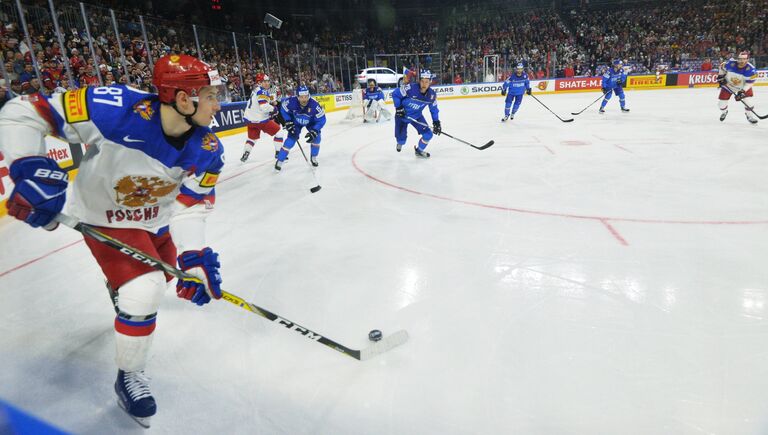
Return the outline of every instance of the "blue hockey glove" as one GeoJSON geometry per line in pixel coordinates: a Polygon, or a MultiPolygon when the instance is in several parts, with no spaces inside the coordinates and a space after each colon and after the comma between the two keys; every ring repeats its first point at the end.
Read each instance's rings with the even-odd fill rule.
{"type": "Polygon", "coordinates": [[[405,108],[403,107],[397,107],[396,110],[396,116],[401,118],[405,117],[405,108]]]}
{"type": "Polygon", "coordinates": [[[8,201],[7,206],[9,214],[17,219],[24,221],[33,227],[47,226],[62,209],[65,203],[68,180],[68,174],[62,170],[54,160],[47,157],[34,156],[17,159],[10,167],[10,176],[15,184],[8,201]]]}
{"type": "Polygon", "coordinates": [[[737,92],[734,97],[736,101],[740,101],[744,98],[746,97],[745,91],[741,90],[737,92]]]}
{"type": "Polygon", "coordinates": [[[532,89],[531,88],[527,88],[526,90],[526,94],[529,95],[533,94],[532,93],[532,89]]]}
{"type": "Polygon", "coordinates": [[[442,131],[441,127],[441,123],[439,120],[435,120],[434,122],[433,120],[433,133],[437,135],[440,135],[442,131]]]}
{"type": "Polygon", "coordinates": [[[305,136],[305,140],[309,143],[314,143],[315,140],[319,134],[317,131],[313,130],[308,130],[307,134],[305,136]]]}
{"type": "Polygon", "coordinates": [[[501,93],[502,96],[505,96],[507,92],[508,91],[504,88],[502,88],[501,93]]]}
{"type": "Polygon", "coordinates": [[[218,254],[214,253],[211,248],[207,247],[200,251],[185,251],[178,258],[178,262],[181,270],[200,279],[202,283],[189,280],[179,279],[177,282],[177,293],[178,297],[189,300],[194,303],[200,306],[210,302],[211,298],[218,299],[222,298],[222,292],[220,287],[222,280],[219,271],[220,264],[218,260],[218,254]]]}
{"type": "Polygon", "coordinates": [[[294,135],[295,133],[295,125],[293,121],[285,121],[284,126],[286,130],[290,135],[294,135]]]}

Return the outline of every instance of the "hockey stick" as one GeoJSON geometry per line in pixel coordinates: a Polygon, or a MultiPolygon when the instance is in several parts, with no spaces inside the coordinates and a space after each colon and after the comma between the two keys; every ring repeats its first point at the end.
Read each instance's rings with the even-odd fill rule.
{"type": "Polygon", "coordinates": [[[547,106],[531,93],[529,95],[551,113],[557,117],[557,118],[563,122],[573,122],[575,118],[565,119],[562,118],[554,112],[547,106]]]}
{"type": "MultiPolygon", "coordinates": [[[[477,146],[444,132],[439,133],[455,140],[479,150],[484,150],[488,148],[494,144],[494,140],[491,140],[485,144],[481,146],[477,146]]],[[[415,123],[431,129],[433,128],[428,125],[410,117],[405,118],[415,123]]]]}
{"type": "MultiPolygon", "coordinates": [[[[406,342],[410,338],[406,330],[400,330],[360,350],[350,348],[256,305],[226,291],[222,291],[222,299],[289,329],[296,331],[305,337],[358,360],[363,361],[388,351],[406,342]]],[[[148,265],[154,269],[168,274],[180,279],[184,279],[201,283],[201,280],[130,246],[101,232],[97,229],[70,216],[63,214],[58,214],[55,220],[97,241],[117,250],[135,260],[148,265]]]]}
{"type": "Polygon", "coordinates": [[[574,115],[578,115],[582,113],[590,107],[601,99],[605,97],[606,93],[601,93],[603,94],[579,112],[571,112],[573,116],[574,115]]]}
{"type": "Polygon", "coordinates": [[[316,184],[316,186],[312,187],[310,190],[311,193],[315,193],[319,191],[321,187],[318,180],[313,166],[308,159],[299,141],[297,139],[296,144],[298,145],[301,152],[305,160],[309,166],[311,172],[313,177],[316,184]]]}
{"type": "MultiPolygon", "coordinates": [[[[747,109],[748,110],[753,113],[756,117],[762,120],[768,118],[768,114],[762,116],[758,114],[754,111],[754,107],[750,107],[743,99],[737,100],[741,102],[742,102],[747,109]]],[[[729,86],[725,85],[721,85],[719,88],[724,89],[732,95],[736,96],[736,93],[731,90],[729,86]]]]}

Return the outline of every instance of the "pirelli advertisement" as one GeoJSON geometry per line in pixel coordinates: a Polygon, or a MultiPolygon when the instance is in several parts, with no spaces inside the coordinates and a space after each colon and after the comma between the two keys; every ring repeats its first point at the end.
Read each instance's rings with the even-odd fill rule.
{"type": "Polygon", "coordinates": [[[666,74],[660,74],[658,75],[631,75],[627,77],[627,89],[650,88],[660,88],[666,86],[666,74]]]}

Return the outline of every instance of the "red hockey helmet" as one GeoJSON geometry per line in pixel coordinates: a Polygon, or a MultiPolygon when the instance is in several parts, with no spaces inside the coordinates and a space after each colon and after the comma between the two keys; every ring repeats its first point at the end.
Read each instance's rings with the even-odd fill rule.
{"type": "Polygon", "coordinates": [[[269,76],[263,73],[257,73],[255,79],[257,83],[259,83],[263,81],[270,81],[270,80],[269,76]]]}
{"type": "Polygon", "coordinates": [[[217,70],[206,63],[192,56],[180,54],[178,55],[167,55],[160,58],[154,65],[153,78],[153,83],[158,90],[159,98],[162,103],[170,104],[174,102],[177,91],[184,91],[192,97],[197,97],[202,87],[222,85],[222,81],[217,70]]]}

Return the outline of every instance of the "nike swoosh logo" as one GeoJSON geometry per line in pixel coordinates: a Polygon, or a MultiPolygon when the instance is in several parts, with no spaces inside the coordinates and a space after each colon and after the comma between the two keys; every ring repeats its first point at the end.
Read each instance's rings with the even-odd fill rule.
{"type": "Polygon", "coordinates": [[[126,142],[145,142],[144,140],[136,139],[130,139],[129,135],[127,135],[122,139],[126,142]]]}

